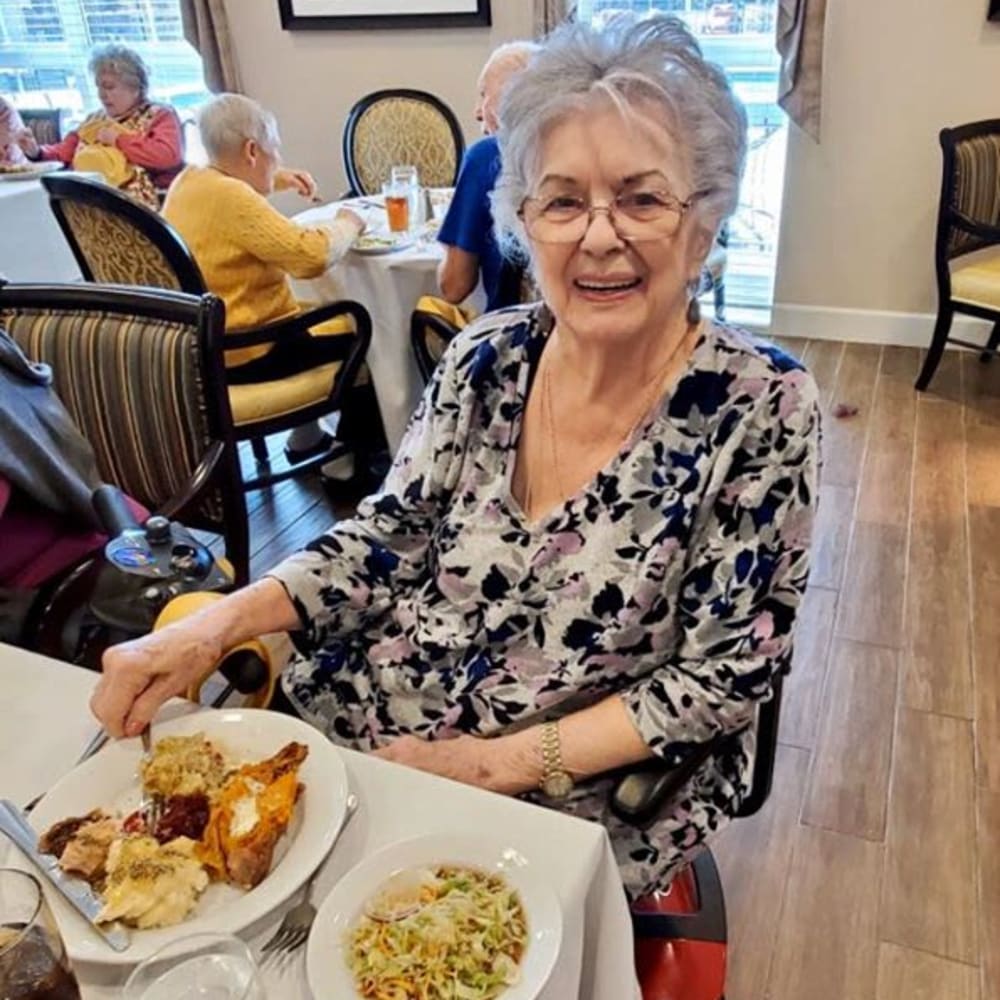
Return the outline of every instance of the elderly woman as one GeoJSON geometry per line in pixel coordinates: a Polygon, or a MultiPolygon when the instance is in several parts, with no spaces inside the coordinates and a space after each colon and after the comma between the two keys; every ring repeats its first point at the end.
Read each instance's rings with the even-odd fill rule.
{"type": "MultiPolygon", "coordinates": [[[[342,208],[328,224],[305,227],[290,221],[267,201],[274,190],[293,190],[308,198],[316,194],[315,182],[307,172],[281,168],[280,138],[275,117],[256,102],[242,95],[222,94],[202,107],[198,120],[202,142],[211,163],[206,167],[188,165],[170,188],[162,213],[183,237],[199,265],[208,287],[225,301],[227,330],[253,329],[295,314],[301,307],[294,297],[289,278],[314,278],[335,264],[348,250],[365,225],[362,217],[342,208]]],[[[226,351],[227,377],[231,383],[250,383],[277,379],[344,358],[352,341],[320,326],[317,335],[277,344],[226,351]]],[[[330,444],[314,425],[294,431],[289,450],[290,461],[330,444]]]]}
{"type": "Polygon", "coordinates": [[[17,109],[0,96],[0,166],[23,166],[27,161],[25,155],[17,141],[25,128],[17,109]]]}
{"type": "Polygon", "coordinates": [[[89,65],[103,110],[91,114],[80,126],[59,143],[40,146],[29,131],[22,132],[18,141],[30,159],[62,162],[78,170],[101,173],[108,183],[155,210],[159,204],[158,190],[166,189],[183,166],[183,138],[180,120],[173,108],[151,102],[148,97],[149,72],[141,57],[129,47],[119,44],[108,44],[94,50],[89,65]]]}
{"type": "Polygon", "coordinates": [[[818,417],[814,382],[793,360],[742,332],[701,320],[692,294],[717,227],[736,204],[745,147],[746,119],[718,69],[704,62],[694,40],[676,19],[653,18],[634,25],[616,22],[602,35],[578,24],[559,29],[511,85],[501,109],[502,173],[494,202],[499,227],[526,245],[545,303],[484,316],[455,339],[430,385],[383,488],[357,512],[253,585],[185,623],[108,652],[92,708],[113,734],[140,732],[161,703],[235,643],[258,631],[291,629],[299,649],[283,683],[295,707],[334,740],[412,766],[508,794],[521,794],[608,825],[627,890],[635,896],[663,883],[736,810],[748,788],[755,710],[789,662],[796,612],[806,583],[818,464],[818,417]],[[657,756],[671,766],[720,733],[734,736],[694,774],[675,808],[643,832],[623,825],[608,812],[609,771],[657,756]]]}

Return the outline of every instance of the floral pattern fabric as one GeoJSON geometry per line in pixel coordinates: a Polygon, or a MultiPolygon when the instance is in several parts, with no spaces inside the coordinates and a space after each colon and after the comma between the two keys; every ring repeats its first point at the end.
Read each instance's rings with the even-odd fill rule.
{"type": "Polygon", "coordinates": [[[651,750],[672,765],[717,733],[733,733],[728,750],[701,766],[666,814],[643,831],[623,824],[608,812],[609,777],[582,782],[559,804],[533,792],[528,798],[607,825],[627,889],[634,897],[662,884],[735,812],[749,788],[756,703],[770,696],[773,676],[788,668],[796,611],[806,583],[817,478],[819,425],[815,386],[809,374],[781,351],[729,327],[706,323],[684,373],[589,486],[535,523],[529,523],[510,490],[526,397],[551,324],[543,307],[520,307],[482,317],[457,336],[439,365],[381,491],[363,502],[356,514],[274,569],[306,624],[283,684],[295,705],[337,742],[366,751],[407,733],[435,740],[463,732],[485,737],[572,711],[617,693],[651,750]]]}

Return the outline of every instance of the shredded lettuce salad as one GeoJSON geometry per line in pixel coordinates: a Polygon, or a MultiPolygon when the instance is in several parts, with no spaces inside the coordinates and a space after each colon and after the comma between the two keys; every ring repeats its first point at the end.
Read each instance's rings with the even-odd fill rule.
{"type": "Polygon", "coordinates": [[[419,908],[400,920],[384,921],[364,914],[348,933],[348,960],[359,995],[367,1000],[492,1000],[520,978],[519,968],[527,943],[527,920],[518,895],[501,876],[466,867],[440,865],[433,867],[422,877],[419,908]]]}

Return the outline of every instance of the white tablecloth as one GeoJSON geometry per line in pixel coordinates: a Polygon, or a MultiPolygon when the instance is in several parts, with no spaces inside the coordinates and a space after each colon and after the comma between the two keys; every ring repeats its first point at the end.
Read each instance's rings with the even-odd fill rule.
{"type": "MultiPolygon", "coordinates": [[[[325,303],[345,298],[357,301],[367,309],[372,319],[373,333],[367,359],[391,452],[395,452],[423,390],[423,384],[413,356],[409,332],[411,313],[421,295],[438,294],[436,271],[442,257],[441,246],[434,241],[420,241],[407,249],[383,255],[369,256],[351,252],[339,263],[318,278],[293,282],[296,297],[302,302],[325,303]]],[[[310,209],[295,216],[295,221],[305,226],[331,220],[340,204],[336,203],[310,209]]],[[[379,209],[374,209],[372,226],[378,229],[379,209]]]]}
{"type": "MultiPolygon", "coordinates": [[[[352,788],[360,799],[360,808],[334,849],[315,885],[319,900],[348,869],[375,850],[394,841],[431,833],[463,833],[515,838],[519,848],[541,867],[560,898],[565,921],[561,955],[540,1000],[626,1000],[637,996],[630,919],[608,838],[602,827],[524,803],[437,778],[358,753],[342,751],[352,788]]],[[[4,714],[0,731],[0,796],[23,804],[54,782],[69,769],[96,727],[86,708],[97,675],[0,644],[0,700],[4,714]]],[[[304,950],[294,963],[281,972],[264,971],[268,997],[278,1000],[308,1000],[310,993],[304,980],[304,950]]],[[[82,966],[77,969],[85,1000],[113,1000],[122,978],[106,967],[82,966]]],[[[283,906],[246,935],[257,947],[270,936],[285,911],[283,906]]]]}
{"type": "Polygon", "coordinates": [[[16,282],[64,283],[81,280],[81,274],[70,249],[50,209],[47,195],[38,180],[0,182],[0,275],[16,282]]]}

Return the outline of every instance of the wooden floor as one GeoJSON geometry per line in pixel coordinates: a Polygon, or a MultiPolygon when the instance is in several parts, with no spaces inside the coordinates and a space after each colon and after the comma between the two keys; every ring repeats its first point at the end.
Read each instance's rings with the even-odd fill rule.
{"type": "MultiPolygon", "coordinates": [[[[786,688],[774,793],[761,814],[730,826],[717,843],[730,918],[730,1000],[1000,1000],[1000,364],[982,366],[974,355],[948,354],[929,393],[920,397],[911,389],[920,358],[916,350],[818,341],[786,341],[818,378],[826,415],[823,482],[812,579],[801,617],[794,670],[786,688]],[[859,406],[857,417],[837,421],[830,412],[839,401],[859,406]]],[[[253,572],[256,576],[327,526],[334,516],[320,486],[289,483],[251,496],[253,572]]]]}
{"type": "Polygon", "coordinates": [[[815,341],[785,341],[818,378],[825,414],[823,481],[812,577],[800,622],[794,668],[786,689],[774,794],[760,815],[732,825],[720,838],[717,852],[729,906],[731,958],[727,1000],[998,1000],[1000,996],[1000,365],[981,366],[975,355],[948,354],[928,395],[911,389],[920,358],[917,350],[815,341]],[[837,421],[829,411],[840,401],[860,407],[857,417],[837,421]]]}

